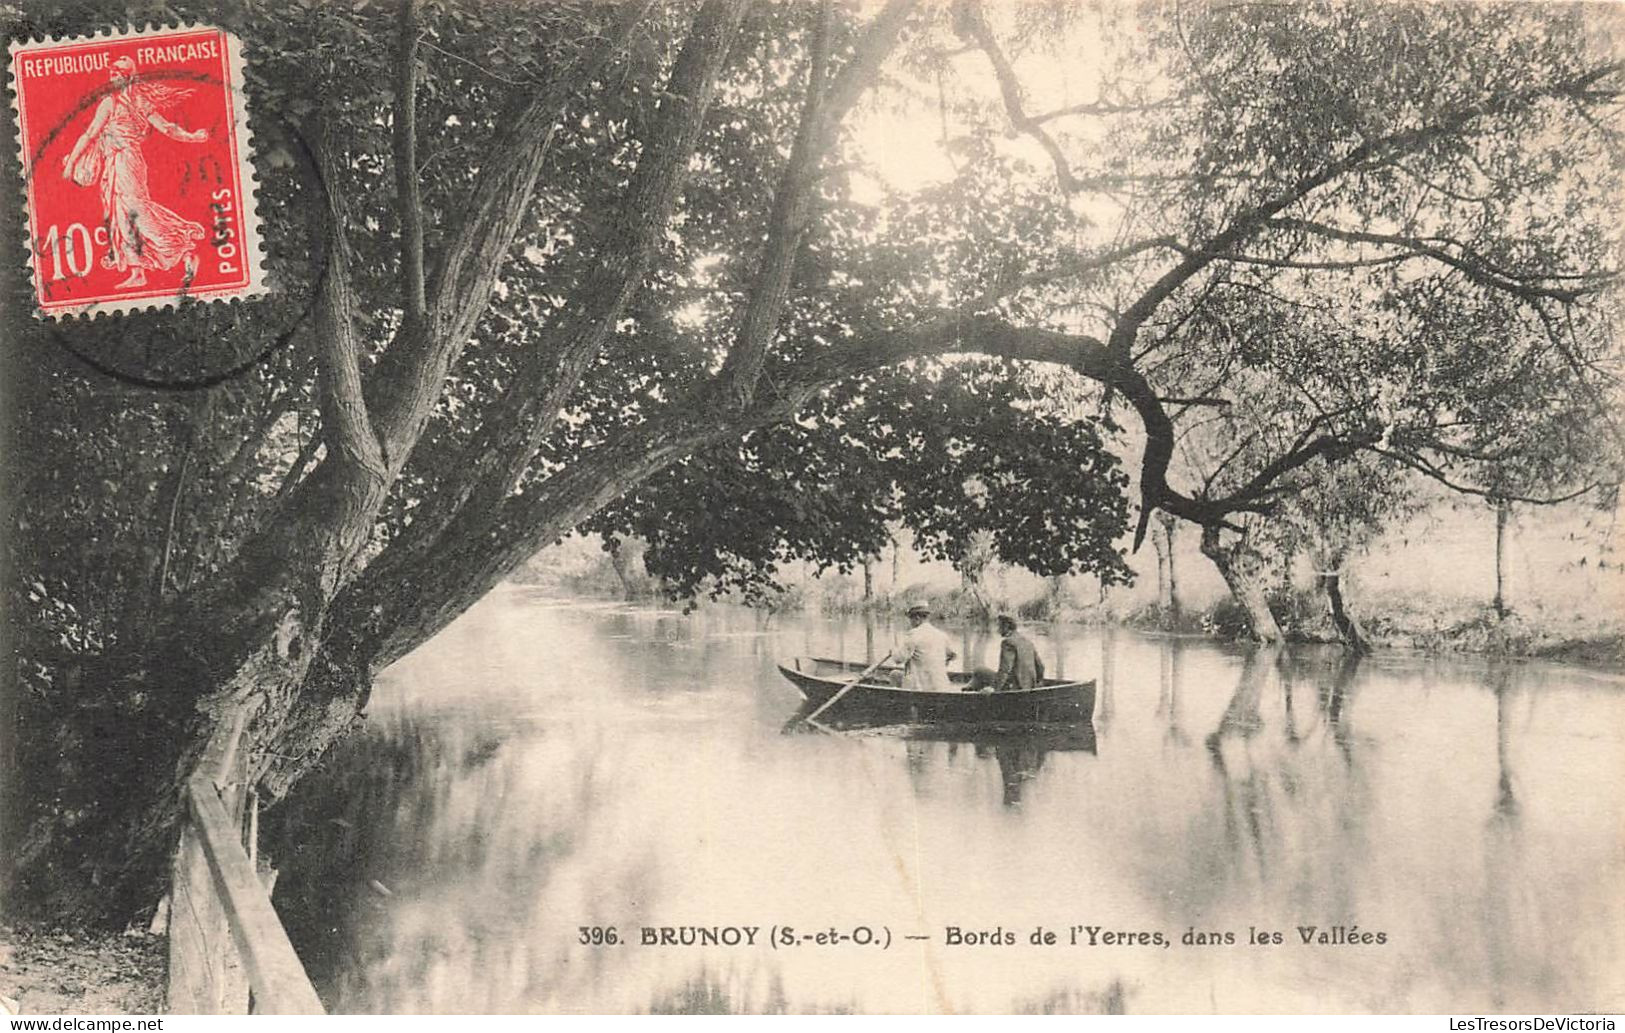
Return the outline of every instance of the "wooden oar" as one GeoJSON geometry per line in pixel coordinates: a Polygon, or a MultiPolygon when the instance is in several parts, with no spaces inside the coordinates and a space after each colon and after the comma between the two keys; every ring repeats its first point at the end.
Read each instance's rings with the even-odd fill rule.
{"type": "Polygon", "coordinates": [[[817,723],[816,718],[842,698],[845,694],[867,677],[882,666],[893,654],[889,653],[861,672],[811,713],[801,720],[806,723],[827,732],[828,728],[817,723]]]}

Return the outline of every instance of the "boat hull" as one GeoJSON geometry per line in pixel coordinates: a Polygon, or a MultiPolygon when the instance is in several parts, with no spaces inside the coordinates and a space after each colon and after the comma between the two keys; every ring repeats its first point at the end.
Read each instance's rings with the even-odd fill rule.
{"type": "MultiPolygon", "coordinates": [[[[914,725],[1013,726],[1068,723],[1091,720],[1094,706],[1095,682],[1048,680],[1033,689],[1008,692],[930,692],[906,689],[876,681],[872,678],[854,687],[819,718],[822,723],[844,725],[914,725]]],[[[829,700],[868,666],[860,663],[797,656],[778,665],[782,674],[803,694],[809,712],[829,700]]],[[[950,677],[961,688],[969,680],[969,675],[957,674],[950,677]]]]}

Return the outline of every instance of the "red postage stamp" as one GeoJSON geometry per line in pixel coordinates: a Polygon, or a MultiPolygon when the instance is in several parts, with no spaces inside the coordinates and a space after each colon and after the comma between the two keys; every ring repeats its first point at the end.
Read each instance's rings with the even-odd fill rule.
{"type": "Polygon", "coordinates": [[[13,42],[10,46],[10,73],[25,186],[28,241],[38,314],[52,317],[157,308],[186,299],[213,300],[247,297],[263,290],[242,58],[238,39],[216,28],[186,27],[57,40],[13,42]]]}

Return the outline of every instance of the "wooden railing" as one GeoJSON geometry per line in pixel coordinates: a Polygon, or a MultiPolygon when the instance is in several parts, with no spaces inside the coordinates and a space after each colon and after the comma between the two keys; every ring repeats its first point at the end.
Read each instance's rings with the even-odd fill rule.
{"type": "Polygon", "coordinates": [[[271,904],[269,889],[275,873],[261,874],[252,855],[257,828],[251,829],[246,851],[242,833],[245,804],[244,765],[237,751],[243,723],[241,715],[212,742],[204,763],[185,788],[187,819],[175,861],[169,907],[169,1012],[196,1014],[322,1014],[324,1010],[271,904]]]}

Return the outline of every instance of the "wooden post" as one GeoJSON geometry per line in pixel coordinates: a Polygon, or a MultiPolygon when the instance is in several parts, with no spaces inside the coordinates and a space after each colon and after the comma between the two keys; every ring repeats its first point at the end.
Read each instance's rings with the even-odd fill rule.
{"type": "Polygon", "coordinates": [[[268,889],[243,846],[246,765],[239,744],[247,709],[239,709],[228,728],[223,724],[185,790],[188,817],[173,868],[169,930],[169,1012],[184,1014],[246,1014],[251,1011],[279,1014],[322,1014],[322,1007],[270,903],[268,889]]]}
{"type": "Polygon", "coordinates": [[[190,813],[223,911],[228,920],[231,939],[253,992],[256,1012],[264,1014],[321,1014],[325,1013],[256,873],[252,870],[237,835],[237,827],[209,783],[203,779],[194,779],[187,790],[190,813]]]}
{"type": "MultiPolygon", "coordinates": [[[[209,865],[193,823],[184,827],[172,872],[171,909],[169,928],[169,1012],[183,1014],[245,1014],[248,1006],[248,991],[234,962],[228,920],[213,889],[209,865]]],[[[236,780],[237,747],[245,719],[241,709],[229,725],[223,723],[208,746],[198,767],[211,787],[216,783],[228,784],[236,780]]]]}

